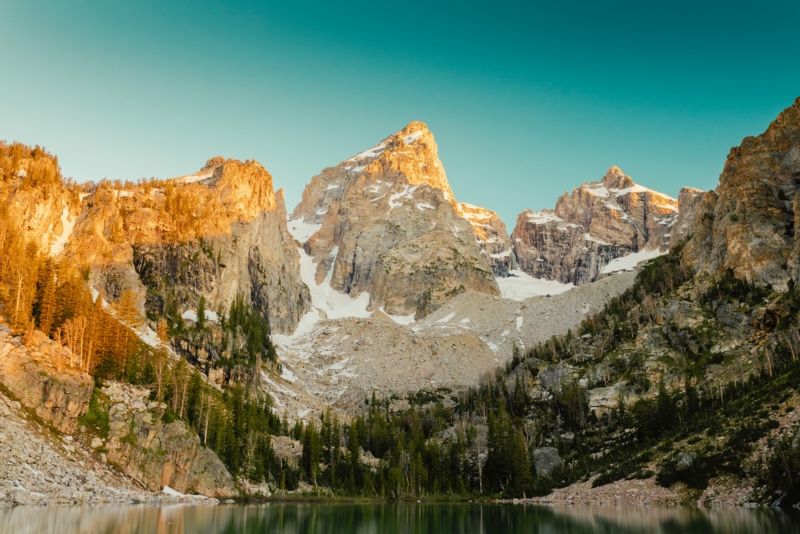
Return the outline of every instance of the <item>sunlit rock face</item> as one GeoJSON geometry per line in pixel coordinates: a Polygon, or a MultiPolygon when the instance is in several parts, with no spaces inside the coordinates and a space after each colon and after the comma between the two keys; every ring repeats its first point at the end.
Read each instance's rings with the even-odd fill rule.
{"type": "Polygon", "coordinates": [[[797,231],[799,222],[795,215],[800,205],[796,193],[800,183],[800,98],[792,106],[783,111],[762,135],[755,137],[746,137],[739,147],[731,148],[716,190],[704,196],[693,234],[684,251],[684,259],[701,272],[717,272],[730,268],[738,278],[759,284],[770,284],[780,290],[786,289],[790,279],[796,281],[800,275],[800,239],[797,231]]]}
{"type": "Polygon", "coordinates": [[[495,212],[484,208],[465,203],[459,203],[458,207],[461,215],[471,223],[476,238],[476,242],[481,252],[487,259],[495,275],[499,277],[507,277],[511,271],[517,268],[516,261],[511,241],[504,223],[495,212]]]}
{"type": "Polygon", "coordinates": [[[495,295],[499,293],[489,260],[494,252],[484,253],[479,244],[497,236],[497,224],[480,234],[469,220],[465,219],[448,183],[433,135],[422,122],[413,122],[374,147],[319,173],[305,189],[302,200],[293,212],[290,226],[314,265],[314,284],[323,284],[354,299],[368,292],[370,310],[381,309],[390,315],[423,317],[457,294],[467,291],[477,291],[495,295]]]}
{"type": "Polygon", "coordinates": [[[527,210],[520,214],[511,237],[519,268],[534,277],[579,285],[593,281],[600,275],[630,268],[639,261],[653,257],[668,250],[671,240],[671,230],[678,218],[678,200],[636,184],[617,167],[611,167],[601,181],[584,184],[558,199],[555,209],[536,212],[527,210]],[[613,261],[632,254],[626,261],[613,261]]]}
{"type": "Polygon", "coordinates": [[[126,183],[104,181],[87,189],[54,180],[31,187],[19,187],[27,172],[56,172],[56,158],[44,155],[32,162],[20,158],[13,167],[14,174],[0,184],[0,197],[29,239],[40,245],[42,251],[77,267],[88,268],[90,285],[112,302],[128,289],[137,294],[142,312],[163,315],[165,302],[170,298],[183,311],[196,308],[201,296],[205,297],[208,310],[227,310],[235,297],[240,295],[268,318],[274,333],[292,332],[309,307],[309,293],[299,276],[299,256],[293,239],[286,228],[286,212],[282,191],[274,192],[271,174],[259,162],[212,158],[198,173],[167,180],[155,180],[126,183]]]}

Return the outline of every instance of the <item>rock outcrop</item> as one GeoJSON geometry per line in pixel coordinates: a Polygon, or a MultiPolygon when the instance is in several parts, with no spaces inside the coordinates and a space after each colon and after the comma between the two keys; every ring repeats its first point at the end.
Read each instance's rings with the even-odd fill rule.
{"type": "Polygon", "coordinates": [[[684,187],[679,191],[678,202],[678,217],[676,222],[671,231],[669,242],[671,246],[678,245],[691,234],[694,230],[701,212],[701,207],[704,195],[708,192],[689,187],[684,187]]]}
{"type": "Polygon", "coordinates": [[[369,292],[368,309],[373,310],[383,309],[389,315],[422,317],[459,293],[470,291],[499,294],[491,267],[478,246],[472,224],[462,217],[437,154],[437,148],[432,134],[423,123],[414,122],[376,146],[316,175],[304,191],[302,201],[295,209],[289,226],[311,260],[312,278],[307,284],[327,286],[354,299],[369,292]]]}
{"type": "Polygon", "coordinates": [[[271,175],[257,162],[212,158],[198,173],[170,180],[121,185],[103,181],[84,196],[81,212],[63,255],[74,264],[91,266],[90,282],[97,289],[103,288],[107,297],[112,301],[129,289],[138,294],[143,310],[162,316],[168,298],[182,311],[195,308],[202,295],[209,310],[227,310],[235,297],[241,295],[269,319],[274,333],[291,332],[308,308],[309,294],[299,275],[298,253],[286,228],[286,214],[282,191],[274,192],[271,175]]]}
{"type": "Polygon", "coordinates": [[[563,467],[564,463],[558,453],[557,449],[553,447],[536,448],[533,453],[533,456],[536,473],[543,476],[550,476],[558,468],[563,467]]]}
{"type": "Polygon", "coordinates": [[[204,447],[195,433],[186,427],[184,421],[162,422],[161,418],[166,409],[166,404],[149,401],[149,391],[121,384],[110,384],[102,389],[110,400],[109,417],[110,425],[109,438],[106,444],[109,459],[122,467],[128,475],[144,484],[150,491],[158,491],[167,486],[182,493],[198,493],[202,495],[224,498],[235,495],[233,479],[217,456],[209,449],[204,447]]]}
{"type": "Polygon", "coordinates": [[[636,184],[617,167],[612,167],[600,181],[584,184],[558,199],[555,210],[544,210],[540,212],[525,211],[519,215],[511,237],[519,268],[534,277],[579,285],[593,281],[602,273],[611,271],[615,266],[607,267],[612,260],[639,252],[642,260],[669,249],[671,229],[678,219],[678,202],[674,199],[636,184]]]}
{"type": "Polygon", "coordinates": [[[78,424],[78,419],[87,412],[92,394],[94,383],[92,376],[67,367],[59,369],[53,362],[69,361],[69,350],[50,340],[40,332],[35,331],[27,347],[19,337],[11,337],[6,328],[0,324],[0,381],[22,404],[31,409],[40,417],[49,422],[59,431],[68,434],[74,432],[78,424]]]}
{"type": "Polygon", "coordinates": [[[718,272],[731,268],[738,278],[760,285],[771,284],[775,289],[786,290],[790,279],[797,281],[800,276],[800,234],[797,230],[800,223],[795,214],[800,206],[800,198],[796,195],[800,182],[800,97],[771,123],[765,132],[757,137],[745,137],[740,146],[731,149],[715,191],[703,197],[693,235],[684,250],[684,259],[699,272],[718,272]]]}
{"type": "Polygon", "coordinates": [[[513,249],[512,243],[504,223],[495,212],[484,208],[465,203],[458,203],[461,216],[468,220],[471,224],[476,237],[476,241],[481,252],[487,259],[494,274],[499,277],[507,277],[510,271],[517,268],[516,259],[513,249]]]}

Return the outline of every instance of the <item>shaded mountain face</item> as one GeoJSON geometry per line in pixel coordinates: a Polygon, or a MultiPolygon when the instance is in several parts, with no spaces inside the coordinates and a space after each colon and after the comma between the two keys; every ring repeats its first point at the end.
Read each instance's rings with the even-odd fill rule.
{"type": "Polygon", "coordinates": [[[499,293],[489,259],[501,248],[483,250],[479,243],[498,237],[497,223],[487,231],[476,231],[474,225],[463,217],[447,180],[432,134],[422,122],[414,122],[376,146],[320,173],[304,190],[302,201],[294,210],[289,226],[309,259],[313,273],[307,283],[332,289],[353,299],[362,299],[370,310],[381,310],[389,315],[421,318],[457,294],[473,290],[494,295],[499,293]]]}
{"type": "MultiPolygon", "coordinates": [[[[679,217],[679,201],[665,195],[636,184],[617,167],[611,167],[601,181],[584,184],[558,199],[555,209],[536,212],[527,210],[520,214],[511,237],[519,268],[534,277],[579,285],[593,281],[600,275],[626,269],[645,259],[651,258],[668,250],[671,240],[671,231],[679,217]],[[630,256],[623,261],[617,259],[630,256]]],[[[686,202],[694,197],[687,193],[686,202]]]]}
{"type": "MultiPolygon", "coordinates": [[[[280,333],[292,331],[309,306],[309,292],[299,277],[298,256],[293,240],[286,229],[286,212],[281,191],[274,193],[271,174],[257,162],[213,158],[198,173],[169,180],[122,184],[105,181],[85,191],[77,187],[65,187],[60,182],[32,187],[6,186],[7,203],[30,237],[41,244],[43,250],[76,266],[89,267],[90,284],[110,300],[117,299],[125,290],[133,290],[143,310],[154,316],[163,315],[168,304],[175,306],[179,312],[196,308],[201,295],[206,298],[208,310],[227,310],[235,297],[241,295],[270,320],[273,331],[280,333]]],[[[27,165],[23,162],[18,164],[23,173],[17,180],[23,181],[27,165]]]]}
{"type": "Polygon", "coordinates": [[[800,275],[800,239],[797,234],[798,220],[795,215],[800,205],[796,194],[800,184],[800,97],[774,120],[764,133],[756,137],[746,137],[739,147],[732,148],[728,156],[717,189],[703,196],[695,228],[684,252],[684,259],[700,272],[714,272],[732,269],[737,278],[761,285],[770,284],[776,289],[785,291],[790,280],[797,280],[800,275]]]}

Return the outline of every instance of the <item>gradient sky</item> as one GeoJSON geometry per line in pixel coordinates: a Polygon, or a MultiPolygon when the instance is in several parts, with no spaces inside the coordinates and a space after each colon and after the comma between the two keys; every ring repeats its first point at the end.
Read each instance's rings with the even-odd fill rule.
{"type": "Polygon", "coordinates": [[[683,185],[714,188],[728,151],[746,135],[757,135],[800,94],[800,41],[797,37],[798,1],[544,2],[533,1],[321,2],[34,0],[0,0],[0,138],[42,145],[59,156],[64,173],[80,181],[107,178],[171,177],[196,171],[213,155],[258,160],[273,173],[276,188],[285,187],[289,211],[299,200],[302,189],[314,174],[371,146],[413,120],[424,120],[433,131],[456,198],[496,210],[511,230],[520,210],[553,207],[557,197],[582,182],[600,179],[611,164],[619,166],[639,183],[675,196],[683,185]]]}

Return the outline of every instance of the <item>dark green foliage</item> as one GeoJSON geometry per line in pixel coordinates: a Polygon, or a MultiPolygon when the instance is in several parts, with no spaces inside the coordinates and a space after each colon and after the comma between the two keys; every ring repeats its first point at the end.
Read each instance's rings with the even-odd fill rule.
{"type": "Polygon", "coordinates": [[[95,386],[90,402],[87,413],[79,419],[79,423],[83,425],[88,429],[94,432],[99,436],[103,438],[107,438],[110,429],[109,422],[108,408],[101,405],[100,399],[102,395],[101,391],[95,386]]]}
{"type": "Polygon", "coordinates": [[[722,275],[714,280],[709,288],[700,298],[700,302],[705,305],[709,306],[713,309],[726,302],[742,302],[751,306],[762,304],[765,298],[769,297],[772,293],[772,288],[769,286],[759,286],[740,279],[736,277],[732,268],[727,268],[722,275]]]}
{"type": "Polygon", "coordinates": [[[269,336],[270,331],[267,319],[251,307],[245,304],[243,297],[239,295],[232,301],[230,312],[223,325],[223,334],[222,349],[230,355],[227,365],[236,366],[253,367],[260,361],[274,361],[277,356],[269,336]]]}

